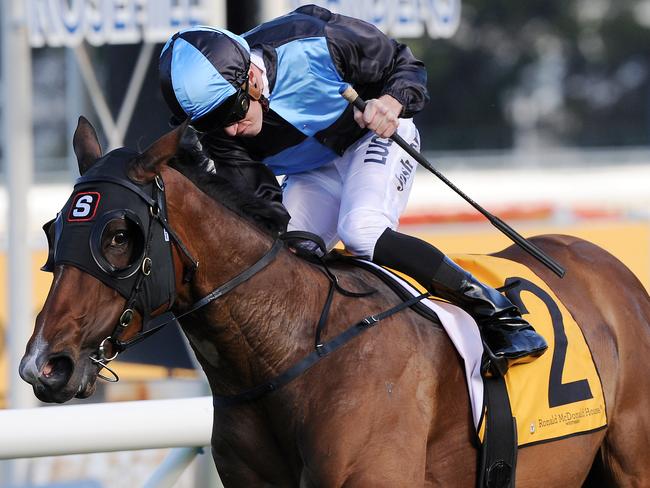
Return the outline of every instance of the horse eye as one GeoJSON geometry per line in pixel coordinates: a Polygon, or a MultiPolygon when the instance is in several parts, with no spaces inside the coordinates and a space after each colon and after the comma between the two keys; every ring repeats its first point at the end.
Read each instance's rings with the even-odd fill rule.
{"type": "Polygon", "coordinates": [[[112,239],[111,244],[113,246],[121,246],[125,245],[128,241],[128,236],[126,232],[124,231],[118,231],[120,232],[116,232],[112,239]]]}

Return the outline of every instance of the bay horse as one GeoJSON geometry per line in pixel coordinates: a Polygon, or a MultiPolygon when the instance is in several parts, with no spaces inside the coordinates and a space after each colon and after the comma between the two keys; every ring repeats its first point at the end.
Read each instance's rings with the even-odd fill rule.
{"type": "MultiPolygon", "coordinates": [[[[459,357],[442,328],[407,308],[347,344],[284,387],[252,402],[215,409],[211,452],[225,487],[473,487],[477,479],[477,448],[464,375],[459,357]]],[[[609,421],[606,429],[520,449],[515,483],[520,487],[650,486],[650,299],[640,282],[622,263],[598,246],[574,237],[553,235],[533,238],[535,243],[568,269],[562,280],[514,246],[496,255],[528,265],[555,292],[579,324],[590,347],[602,381],[609,421]]],[[[216,396],[235,394],[272,378],[313,351],[314,331],[328,294],[329,279],[319,266],[301,259],[284,247],[264,267],[205,306],[179,320],[216,396]]],[[[133,186],[156,184],[165,193],[173,267],[170,271],[175,291],[169,302],[177,316],[192,309],[192,304],[259,261],[273,247],[274,237],[223,197],[208,175],[174,162],[183,126],[162,137],[143,153],[116,153],[114,165],[125,168],[133,186]],[[201,264],[188,275],[189,255],[201,264]]],[[[20,366],[20,373],[43,402],[61,402],[90,396],[111,351],[96,352],[124,321],[123,341],[136,337],[142,327],[142,312],[123,317],[129,299],[87,269],[60,260],[53,269],[55,277],[20,366]]],[[[357,298],[334,293],[327,335],[333,336],[362,318],[394,306],[401,301],[380,279],[363,270],[338,265],[334,270],[341,286],[351,290],[375,289],[375,293],[357,298]]],[[[122,213],[122,219],[107,226],[99,244],[112,270],[129,269],[144,244],[122,213]]],[[[94,128],[81,117],[73,140],[81,174],[91,174],[102,154],[94,128]]],[[[72,211],[83,217],[92,205],[92,196],[78,197],[72,211]]]]}

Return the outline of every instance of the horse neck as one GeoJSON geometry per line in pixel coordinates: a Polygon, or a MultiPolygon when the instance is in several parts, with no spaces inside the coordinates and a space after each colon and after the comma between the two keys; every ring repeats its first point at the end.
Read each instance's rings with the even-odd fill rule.
{"type": "MultiPolygon", "coordinates": [[[[199,312],[200,319],[183,322],[183,328],[211,382],[218,377],[219,390],[236,390],[276,374],[295,358],[299,350],[308,348],[308,335],[299,324],[313,324],[317,317],[305,317],[309,310],[316,311],[327,286],[322,275],[290,253],[281,251],[273,262],[260,272],[199,312]],[[219,370],[219,374],[211,375],[210,370],[219,370]]],[[[188,179],[177,173],[171,178],[165,174],[168,212],[171,225],[200,264],[193,282],[179,293],[180,311],[248,268],[263,256],[273,244],[273,239],[195,187],[188,179]]]]}

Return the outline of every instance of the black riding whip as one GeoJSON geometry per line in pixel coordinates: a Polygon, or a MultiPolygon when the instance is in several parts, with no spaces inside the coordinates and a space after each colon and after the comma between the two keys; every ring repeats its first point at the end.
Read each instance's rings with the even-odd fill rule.
{"type": "MultiPolygon", "coordinates": [[[[522,236],[505,222],[482,207],[457,187],[433,166],[433,165],[396,133],[389,137],[421,165],[431,172],[459,195],[483,215],[498,229],[524,250],[543,264],[561,278],[565,276],[565,269],[541,249],[537,246],[522,236]]],[[[341,88],[340,92],[343,97],[356,108],[362,112],[365,110],[366,102],[362,100],[352,86],[348,85],[341,88]]]]}

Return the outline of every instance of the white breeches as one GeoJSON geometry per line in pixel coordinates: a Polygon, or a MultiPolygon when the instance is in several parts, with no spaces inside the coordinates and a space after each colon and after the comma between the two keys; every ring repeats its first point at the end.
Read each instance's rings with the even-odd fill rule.
{"type": "MultiPolygon", "coordinates": [[[[347,149],[343,155],[325,166],[306,172],[288,176],[283,183],[283,202],[291,216],[287,230],[300,230],[312,232],[322,237],[329,251],[340,239],[350,253],[372,259],[375,244],[386,228],[396,229],[400,217],[406,207],[417,165],[393,140],[380,138],[373,133],[369,133],[347,149]]],[[[400,119],[398,133],[405,141],[418,150],[420,146],[419,133],[411,119],[400,119]]]]}

